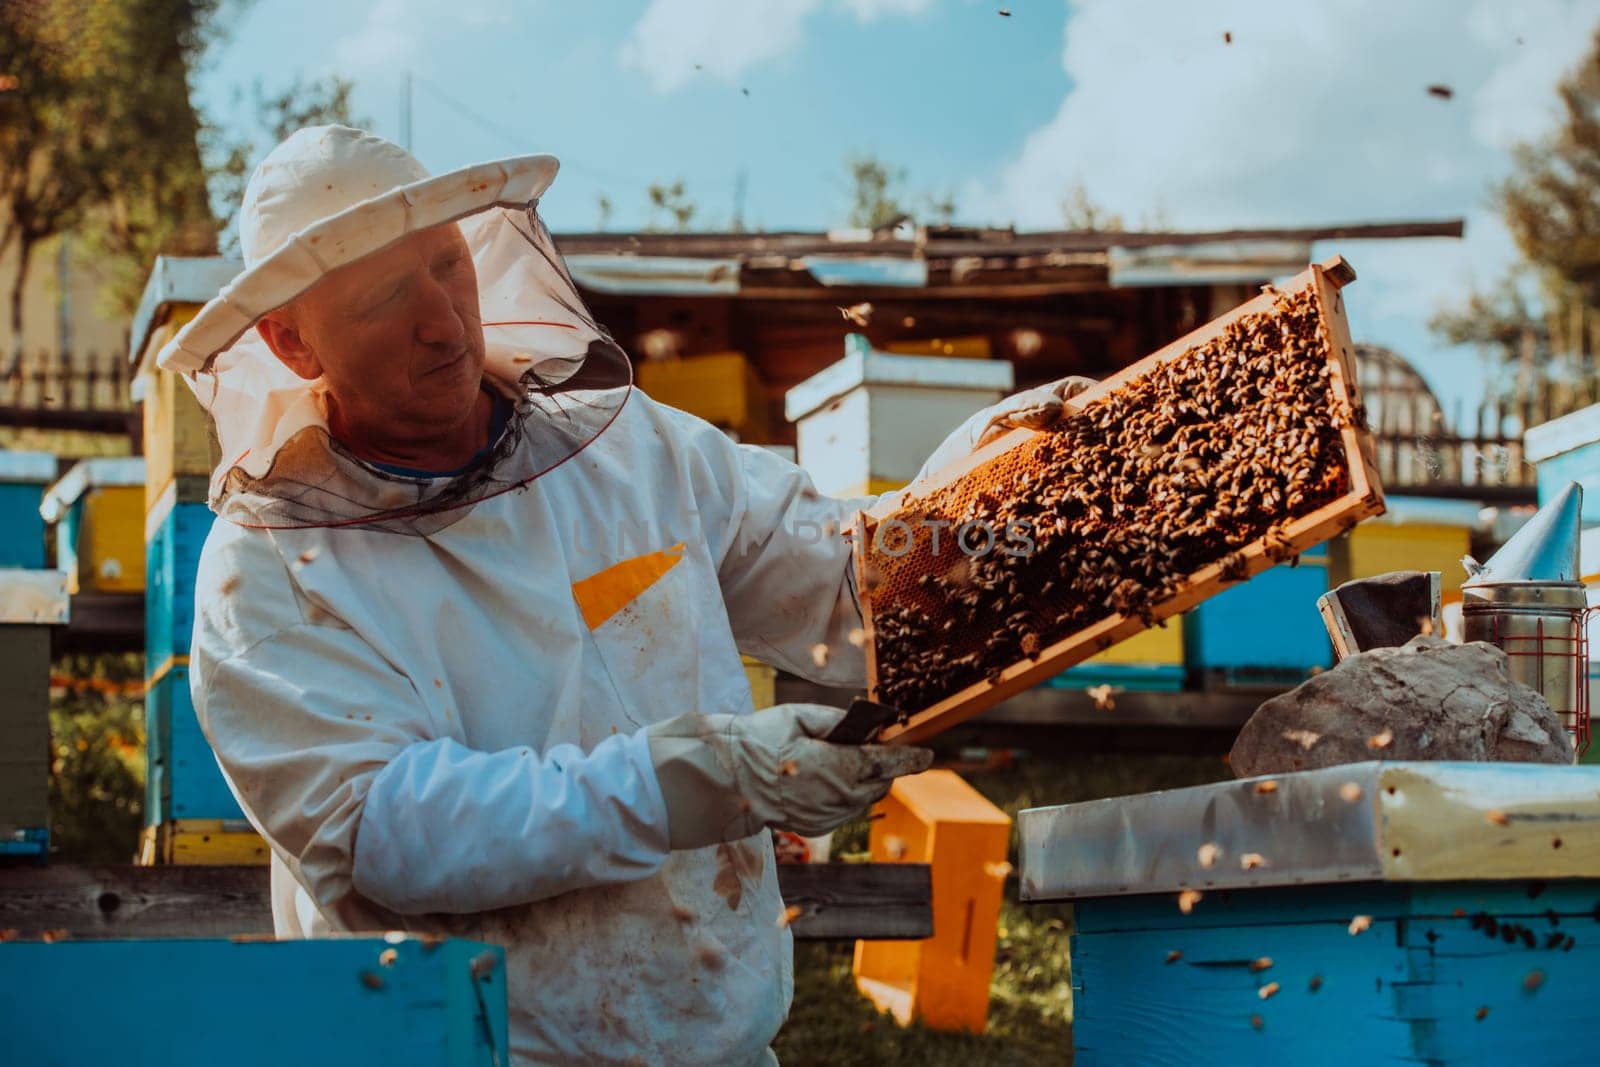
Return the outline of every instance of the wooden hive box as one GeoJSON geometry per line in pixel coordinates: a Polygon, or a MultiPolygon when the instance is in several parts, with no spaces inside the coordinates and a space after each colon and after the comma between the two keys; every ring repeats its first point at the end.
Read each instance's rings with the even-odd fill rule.
{"type": "Polygon", "coordinates": [[[176,1064],[276,1065],[289,1058],[313,1063],[467,1065],[510,1062],[504,949],[474,941],[426,939],[395,934],[301,941],[235,940],[22,941],[0,944],[0,983],[9,992],[0,1004],[7,1062],[19,1064],[176,1064]],[[250,1020],[256,1012],[303,1021],[294,1035],[267,1039],[250,1020]],[[85,1017],[83,1004],[94,1004],[92,1021],[85,1017]]]}
{"type": "Polygon", "coordinates": [[[1352,348],[1340,291],[1355,272],[1337,256],[1300,274],[1281,292],[1272,289],[1100,383],[1074,400],[1075,417],[1047,433],[1017,430],[863,515],[855,531],[856,568],[865,624],[870,695],[907,715],[881,736],[907,744],[929,737],[1249,577],[1327,540],[1384,509],[1356,387],[1352,348]],[[1061,563],[1059,572],[1036,569],[1067,551],[1081,553],[1115,584],[1108,595],[1074,586],[1080,571],[1061,563]],[[1149,474],[1117,483],[1114,499],[1085,497],[1096,473],[1114,461],[1122,472],[1149,469],[1149,474]],[[1308,481],[1281,483],[1275,443],[1297,441],[1295,457],[1308,481]],[[1012,524],[993,528],[1008,507],[1031,516],[1026,539],[1014,539],[1012,524]],[[956,540],[975,514],[994,520],[975,544],[956,540]],[[1137,574],[1155,552],[1166,552],[1165,574],[1142,583],[1137,574]],[[1120,452],[1089,452],[1076,442],[1116,438],[1120,452]],[[1080,481],[1070,485],[1052,475],[1058,461],[1076,465],[1080,481]],[[1181,513],[1167,501],[1187,477],[1189,505],[1181,513]],[[1257,450],[1242,463],[1229,458],[1248,444],[1257,450]],[[1031,622],[1017,623],[1021,603],[1031,622]],[[1215,500],[1231,500],[1226,516],[1215,500]],[[1212,392],[1195,400],[1200,384],[1212,392]]]}
{"type": "Polygon", "coordinates": [[[68,593],[141,593],[145,586],[145,553],[143,536],[145,471],[143,457],[97,457],[80,461],[46,493],[40,510],[46,522],[55,526],[56,565],[68,574],[68,593]]]}
{"type": "Polygon", "coordinates": [[[1596,1058],[1587,1037],[1594,970],[1600,956],[1593,934],[1600,871],[1600,768],[1508,763],[1374,761],[1028,810],[1018,814],[1021,903],[1072,903],[1073,1063],[1224,1065],[1267,1063],[1588,1064],[1596,1058]]]}
{"type": "Polygon", "coordinates": [[[739,436],[740,440],[751,443],[764,443],[771,435],[770,405],[765,386],[750,360],[741,352],[728,351],[691,356],[669,360],[640,362],[636,369],[637,386],[658,402],[689,412],[739,436]]]}

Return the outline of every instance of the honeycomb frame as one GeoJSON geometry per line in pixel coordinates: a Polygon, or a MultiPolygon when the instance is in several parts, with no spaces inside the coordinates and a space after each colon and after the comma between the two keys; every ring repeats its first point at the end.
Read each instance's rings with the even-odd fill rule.
{"type": "MultiPolygon", "coordinates": [[[[1275,528],[1271,533],[1190,572],[1177,592],[1132,614],[1113,612],[925,708],[906,708],[907,719],[884,730],[881,740],[894,744],[923,741],[1153,625],[1188,610],[1213,595],[1354,526],[1362,519],[1383,513],[1385,507],[1357,389],[1353,349],[1340,291],[1356,274],[1343,257],[1335,256],[1302,272],[1279,291],[1272,288],[1100,382],[1073,400],[1075,407],[1085,407],[1222,334],[1236,319],[1272,311],[1279,298],[1309,289],[1316,303],[1324,355],[1328,362],[1329,421],[1338,431],[1348,483],[1345,491],[1330,502],[1275,528]]],[[[997,483],[1014,464],[1011,452],[1037,436],[1033,430],[1015,430],[972,455],[885,499],[859,517],[853,535],[857,583],[863,612],[869,697],[881,701],[874,603],[879,580],[870,553],[881,524],[903,515],[927,518],[928,510],[919,506],[949,486],[973,475],[980,485],[997,483]]]]}

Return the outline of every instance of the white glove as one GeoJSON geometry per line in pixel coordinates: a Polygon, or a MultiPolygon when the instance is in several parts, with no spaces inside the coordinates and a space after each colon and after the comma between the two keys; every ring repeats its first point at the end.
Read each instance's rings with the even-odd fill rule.
{"type": "Polygon", "coordinates": [[[887,794],[894,778],[926,769],[933,759],[931,749],[898,746],[835,744],[822,740],[846,714],[841,709],[809,704],[785,704],[742,715],[688,713],[644,730],[667,811],[670,848],[689,849],[746,838],[769,826],[810,836],[829,832],[887,794]]]}
{"type": "Polygon", "coordinates": [[[1065,378],[1012,395],[991,410],[991,416],[974,446],[975,450],[981,448],[1013,429],[1022,428],[1038,431],[1046,430],[1059,421],[1069,410],[1067,401],[1097,383],[1092,379],[1075,376],[1065,378]]]}
{"type": "Polygon", "coordinates": [[[1093,379],[1072,376],[1014,394],[978,412],[959,427],[931,454],[914,480],[919,480],[964,458],[969,454],[1016,428],[1046,430],[1071,409],[1070,399],[1097,383],[1093,379]]]}

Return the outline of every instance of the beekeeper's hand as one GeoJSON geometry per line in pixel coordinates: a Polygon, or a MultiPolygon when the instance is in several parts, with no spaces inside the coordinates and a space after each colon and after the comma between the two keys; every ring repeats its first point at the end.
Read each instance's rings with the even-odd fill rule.
{"type": "Polygon", "coordinates": [[[1016,428],[1043,430],[1053,425],[1072,409],[1071,399],[1096,383],[1093,379],[1073,376],[1013,394],[973,415],[944,440],[927,460],[917,475],[917,480],[963,459],[969,454],[1016,428]]]}
{"type": "Polygon", "coordinates": [[[745,838],[769,826],[813,837],[834,829],[885,795],[896,777],[925,770],[933,758],[929,749],[899,746],[836,744],[822,740],[846,714],[841,709],[809,704],[785,704],[742,715],[689,713],[646,728],[645,733],[667,811],[670,848],[689,849],[745,838]]]}
{"type": "Polygon", "coordinates": [[[991,411],[991,416],[973,448],[981,448],[1013,429],[1023,428],[1038,431],[1050,428],[1068,412],[1070,400],[1096,383],[1092,378],[1071,376],[1012,395],[991,411]]]}

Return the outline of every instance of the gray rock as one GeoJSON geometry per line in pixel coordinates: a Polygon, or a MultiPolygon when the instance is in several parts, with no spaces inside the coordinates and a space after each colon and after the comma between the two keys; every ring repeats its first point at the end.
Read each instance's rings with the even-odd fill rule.
{"type": "Polygon", "coordinates": [[[1230,767],[1240,777],[1281,773],[1378,759],[1534,762],[1570,765],[1575,760],[1572,745],[1559,717],[1538,692],[1508,677],[1506,653],[1487,643],[1456,644],[1420,635],[1399,648],[1383,648],[1353,655],[1291,691],[1263,703],[1241,730],[1230,753],[1230,767]]]}

